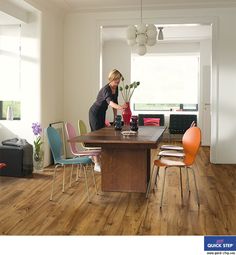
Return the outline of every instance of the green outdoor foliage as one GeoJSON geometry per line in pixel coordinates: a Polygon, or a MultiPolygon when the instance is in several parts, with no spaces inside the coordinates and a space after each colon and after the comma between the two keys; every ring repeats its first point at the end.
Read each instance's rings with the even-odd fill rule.
{"type": "Polygon", "coordinates": [[[5,119],[6,119],[7,110],[8,106],[11,106],[13,110],[14,118],[15,119],[21,119],[21,105],[20,101],[2,101],[2,118],[5,119]]]}

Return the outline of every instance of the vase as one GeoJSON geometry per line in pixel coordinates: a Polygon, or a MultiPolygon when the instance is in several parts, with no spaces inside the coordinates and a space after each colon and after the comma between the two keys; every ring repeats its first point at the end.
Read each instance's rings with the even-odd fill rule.
{"type": "Polygon", "coordinates": [[[124,125],[130,125],[130,121],[132,114],[130,107],[130,102],[126,102],[127,108],[124,109],[122,113],[123,121],[124,121],[124,125]]]}
{"type": "Polygon", "coordinates": [[[33,156],[33,162],[34,170],[38,171],[42,171],[44,166],[44,152],[45,151],[41,150],[38,152],[37,153],[34,149],[33,156]]]}

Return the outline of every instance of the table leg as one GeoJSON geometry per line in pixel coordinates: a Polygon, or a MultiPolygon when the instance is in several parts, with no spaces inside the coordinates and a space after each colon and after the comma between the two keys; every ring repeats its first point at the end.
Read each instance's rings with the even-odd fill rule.
{"type": "Polygon", "coordinates": [[[102,160],[101,164],[102,172],[102,191],[113,191],[136,192],[140,192],[145,193],[150,176],[150,149],[139,149],[121,148],[123,149],[115,148],[102,148],[102,160]]]}

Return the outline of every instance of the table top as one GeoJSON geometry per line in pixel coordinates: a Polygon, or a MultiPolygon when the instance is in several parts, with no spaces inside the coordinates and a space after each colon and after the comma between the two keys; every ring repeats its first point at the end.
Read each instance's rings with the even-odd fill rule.
{"type": "Polygon", "coordinates": [[[140,126],[137,132],[137,135],[127,136],[122,136],[121,131],[117,131],[112,127],[106,127],[96,131],[91,132],[85,135],[79,136],[76,137],[70,140],[67,141],[72,142],[82,142],[86,144],[86,146],[100,146],[102,147],[107,145],[108,144],[127,145],[125,146],[134,145],[145,145],[148,147],[152,148],[156,148],[156,147],[158,143],[161,139],[164,132],[166,128],[165,126],[155,127],[157,126],[140,126]]]}

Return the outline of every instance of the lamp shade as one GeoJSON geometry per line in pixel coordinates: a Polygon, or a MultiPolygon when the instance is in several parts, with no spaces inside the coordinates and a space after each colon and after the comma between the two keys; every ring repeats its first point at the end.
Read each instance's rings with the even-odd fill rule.
{"type": "Polygon", "coordinates": [[[163,31],[163,27],[158,27],[159,31],[158,36],[158,40],[163,40],[164,38],[163,33],[162,29],[163,31]]]}
{"type": "Polygon", "coordinates": [[[137,48],[137,53],[142,56],[143,55],[147,54],[146,53],[146,46],[144,45],[139,45],[137,48]]]}
{"type": "Polygon", "coordinates": [[[157,35],[157,31],[155,30],[148,30],[147,33],[147,37],[151,39],[155,39],[157,35]]]}
{"type": "Polygon", "coordinates": [[[136,41],[138,45],[145,45],[146,44],[147,38],[145,34],[138,34],[136,38],[136,41]]]}
{"type": "Polygon", "coordinates": [[[126,32],[126,35],[128,40],[135,39],[136,37],[136,27],[134,26],[129,26],[126,32]]]}
{"type": "Polygon", "coordinates": [[[149,38],[148,37],[147,44],[149,46],[154,46],[156,43],[156,38],[153,39],[149,38]]]}
{"type": "Polygon", "coordinates": [[[153,24],[148,24],[147,26],[147,30],[155,30],[156,32],[156,26],[153,24]]]}
{"type": "Polygon", "coordinates": [[[133,46],[136,44],[137,44],[137,52],[139,55],[143,55],[145,54],[147,50],[146,46],[152,46],[156,44],[157,30],[156,26],[153,24],[145,24],[141,23],[141,24],[134,26],[136,25],[130,25],[127,29],[126,33],[127,41],[128,45],[132,47],[133,46]]]}
{"type": "Polygon", "coordinates": [[[137,25],[137,33],[139,34],[141,34],[144,33],[142,34],[146,33],[147,29],[146,24],[139,24],[141,25],[137,25]]]}

